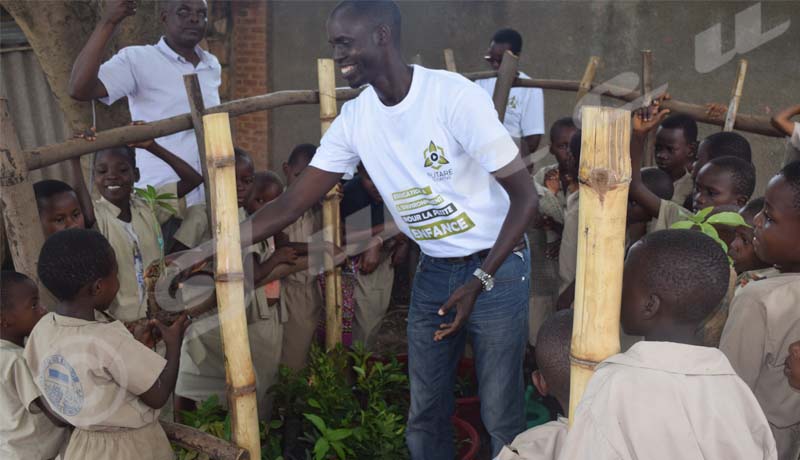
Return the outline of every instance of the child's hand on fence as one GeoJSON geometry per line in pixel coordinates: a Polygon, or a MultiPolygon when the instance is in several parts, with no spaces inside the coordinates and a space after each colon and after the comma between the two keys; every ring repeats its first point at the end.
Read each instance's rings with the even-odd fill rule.
{"type": "Polygon", "coordinates": [[[669,94],[665,94],[660,97],[653,100],[651,104],[645,107],[635,110],[633,117],[633,134],[639,136],[644,137],[652,130],[657,127],[670,112],[669,110],[661,106],[662,102],[670,98],[669,94]]]}
{"type": "Polygon", "coordinates": [[[102,21],[116,25],[123,21],[127,17],[135,15],[137,9],[136,4],[136,0],[108,0],[102,17],[102,21]]]}
{"type": "Polygon", "coordinates": [[[180,347],[185,331],[191,323],[191,320],[187,314],[181,314],[170,327],[157,320],[153,320],[155,325],[164,341],[168,347],[174,347],[175,346],[180,347]]]}
{"type": "MultiPolygon", "coordinates": [[[[149,150],[155,145],[155,139],[150,139],[142,141],[138,142],[128,143],[127,145],[132,148],[139,148],[149,150]]],[[[146,124],[142,121],[138,120],[133,122],[129,125],[134,126],[138,126],[146,124]]]]}
{"type": "Polygon", "coordinates": [[[706,111],[706,115],[715,120],[724,121],[728,108],[726,105],[717,103],[707,103],[705,106],[706,111]]]}
{"type": "Polygon", "coordinates": [[[96,140],[96,127],[91,126],[81,131],[75,131],[73,134],[72,139],[83,139],[87,141],[92,142],[96,140]]]}

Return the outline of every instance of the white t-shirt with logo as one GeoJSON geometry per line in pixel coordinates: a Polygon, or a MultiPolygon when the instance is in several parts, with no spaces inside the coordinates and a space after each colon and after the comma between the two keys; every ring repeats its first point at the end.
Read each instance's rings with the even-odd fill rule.
{"type": "MultiPolygon", "coordinates": [[[[511,87],[509,98],[504,118],[504,125],[510,134],[518,144],[521,138],[533,135],[539,135],[544,133],[544,110],[543,93],[540,88],[511,87]]],[[[497,77],[477,80],[474,82],[484,89],[491,97],[494,93],[497,77]]],[[[528,75],[520,72],[519,77],[529,79],[528,75]]]]}
{"type": "Polygon", "coordinates": [[[310,165],[322,170],[338,173],[352,173],[360,160],[372,178],[395,221],[402,231],[417,242],[425,254],[435,257],[453,257],[464,256],[493,247],[509,208],[509,197],[491,173],[511,163],[519,150],[496,116],[491,100],[481,88],[458,74],[414,66],[412,82],[408,94],[398,105],[384,106],[371,86],[366,88],[359,97],[344,104],[341,112],[323,138],[310,165]]]}

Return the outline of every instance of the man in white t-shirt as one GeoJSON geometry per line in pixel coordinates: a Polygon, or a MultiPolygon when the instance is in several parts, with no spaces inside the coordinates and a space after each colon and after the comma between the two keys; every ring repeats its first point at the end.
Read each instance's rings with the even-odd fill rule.
{"type": "MultiPolygon", "coordinates": [[[[163,119],[189,112],[190,109],[182,75],[197,73],[206,108],[221,102],[218,90],[221,80],[221,68],[217,58],[197,45],[205,36],[207,21],[207,6],[205,0],[172,0],[163,2],[160,18],[164,26],[164,35],[156,45],[132,46],[124,48],[101,66],[102,55],[121,20],[136,13],[136,2],[132,0],[109,0],[102,17],[74,64],[70,82],[70,94],[73,98],[86,101],[96,99],[109,105],[126,96],[132,119],[146,122],[163,119]]],[[[141,176],[136,186],[151,185],[156,187],[179,180],[174,171],[161,160],[143,149],[137,149],[137,162],[141,176]]],[[[156,139],[158,143],[190,164],[199,172],[201,167],[195,134],[191,129],[156,139]]],[[[202,185],[185,196],[187,206],[205,202],[202,185]]]]}
{"type": "MultiPolygon", "coordinates": [[[[503,123],[514,140],[521,149],[521,153],[525,159],[537,149],[544,131],[544,108],[543,93],[540,88],[531,88],[513,87],[510,92],[503,123]]],[[[498,70],[505,52],[510,51],[519,57],[522,47],[522,36],[514,29],[501,29],[495,33],[486,54],[485,58],[494,71],[498,70]]],[[[476,83],[489,93],[489,95],[493,95],[497,78],[493,78],[476,80],[476,83]]],[[[523,72],[518,72],[519,78],[531,78],[523,72]]],[[[533,162],[526,161],[531,168],[533,162]]]]}
{"type": "MultiPolygon", "coordinates": [[[[346,1],[336,7],[327,21],[328,38],[343,78],[354,88],[369,84],[357,99],[347,102],[323,138],[313,160],[284,194],[254,214],[243,229],[243,244],[275,234],[316,203],[347,173],[352,173],[361,160],[401,231],[417,242],[423,253],[414,283],[408,321],[409,363],[411,402],[406,440],[413,459],[451,459],[455,457],[451,419],[454,409],[455,370],[469,331],[475,350],[483,421],[490,435],[493,455],[525,428],[522,364],[527,336],[530,255],[522,233],[536,210],[537,196],[514,143],[493,112],[491,98],[476,85],[457,74],[405,64],[400,47],[400,11],[392,1],[346,1]]],[[[197,253],[202,257],[209,255],[210,244],[197,253]]]]}

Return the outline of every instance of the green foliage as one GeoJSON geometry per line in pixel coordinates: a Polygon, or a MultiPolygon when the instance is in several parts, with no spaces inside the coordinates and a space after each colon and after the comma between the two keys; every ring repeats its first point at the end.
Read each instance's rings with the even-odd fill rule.
{"type": "Polygon", "coordinates": [[[147,185],[145,189],[139,188],[135,188],[134,191],[137,197],[138,197],[145,201],[155,214],[160,207],[172,214],[177,214],[177,210],[169,203],[172,201],[177,200],[177,196],[172,193],[165,193],[159,194],[157,189],[151,185],[147,185]]]}
{"type": "MultiPolygon", "coordinates": [[[[709,216],[709,214],[713,211],[714,207],[708,207],[699,211],[693,215],[685,215],[686,220],[680,221],[673,224],[669,229],[698,229],[703,233],[715,240],[723,249],[726,254],[728,253],[728,246],[719,236],[718,230],[713,225],[723,225],[733,227],[743,226],[750,227],[739,214],[735,212],[722,212],[709,216]]],[[[729,256],[729,263],[734,263],[729,256]]]]}

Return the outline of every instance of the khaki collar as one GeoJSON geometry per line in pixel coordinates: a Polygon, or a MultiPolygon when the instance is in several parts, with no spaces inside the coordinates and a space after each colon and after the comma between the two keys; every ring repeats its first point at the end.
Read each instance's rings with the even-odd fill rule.
{"type": "Polygon", "coordinates": [[[598,365],[598,369],[607,365],[614,364],[686,375],[736,375],[727,358],[719,349],[710,347],[698,346],[669,342],[649,342],[643,341],[635,344],[626,352],[611,356],[598,365]]]}

